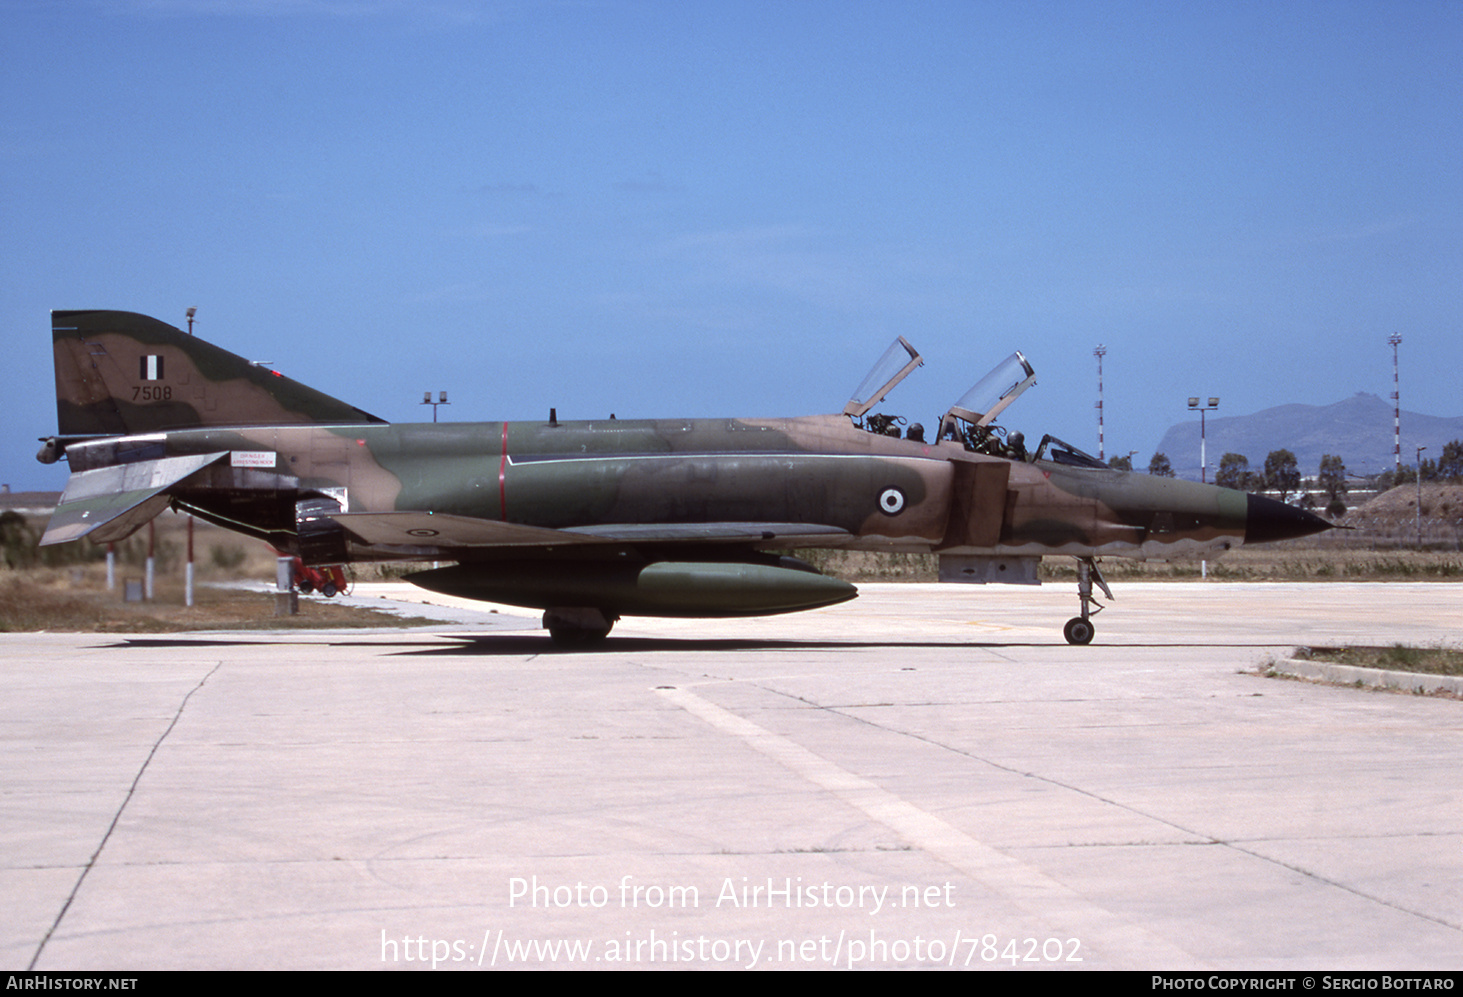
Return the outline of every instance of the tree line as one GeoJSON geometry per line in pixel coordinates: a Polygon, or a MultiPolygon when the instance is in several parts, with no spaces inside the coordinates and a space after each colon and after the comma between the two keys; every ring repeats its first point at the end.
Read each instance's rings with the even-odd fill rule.
{"type": "MultiPolygon", "coordinates": [[[[1302,489],[1303,480],[1295,455],[1286,448],[1269,452],[1262,469],[1251,469],[1247,456],[1230,452],[1222,456],[1214,481],[1220,486],[1251,492],[1266,491],[1279,493],[1282,502],[1298,497],[1310,498],[1302,489]]],[[[1437,458],[1424,459],[1417,468],[1403,467],[1400,474],[1392,470],[1379,476],[1378,484],[1385,488],[1416,481],[1420,473],[1422,481],[1463,483],[1463,440],[1455,440],[1446,444],[1437,458]]],[[[1327,500],[1327,511],[1335,516],[1346,512],[1344,497],[1348,491],[1347,472],[1342,457],[1328,454],[1322,457],[1316,478],[1316,488],[1327,500]]],[[[1147,470],[1152,476],[1174,477],[1174,470],[1168,457],[1160,452],[1153,455],[1147,470]]],[[[1131,458],[1119,456],[1109,463],[1114,469],[1132,470],[1131,458]]]]}

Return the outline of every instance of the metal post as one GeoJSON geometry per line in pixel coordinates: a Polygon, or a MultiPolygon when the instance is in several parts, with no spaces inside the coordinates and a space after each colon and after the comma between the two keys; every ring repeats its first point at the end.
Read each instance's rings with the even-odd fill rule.
{"type": "Polygon", "coordinates": [[[1428,448],[1424,446],[1417,446],[1417,483],[1416,490],[1417,494],[1416,503],[1416,517],[1417,545],[1420,551],[1422,545],[1422,530],[1421,517],[1422,479],[1421,452],[1428,448]]]}
{"type": "Polygon", "coordinates": [[[1394,390],[1391,395],[1394,402],[1394,450],[1395,468],[1394,485],[1400,482],[1402,467],[1401,463],[1400,434],[1400,396],[1398,378],[1398,346],[1402,340],[1401,334],[1393,333],[1387,340],[1393,349],[1394,359],[1394,390]]]}
{"type": "Polygon", "coordinates": [[[1201,482],[1207,483],[1207,459],[1206,436],[1206,421],[1205,416],[1206,410],[1201,408],[1201,482]]]}
{"type": "Polygon", "coordinates": [[[148,549],[145,564],[144,594],[146,601],[152,601],[154,596],[155,548],[155,520],[150,520],[148,526],[148,549]]]}
{"type": "Polygon", "coordinates": [[[1094,351],[1094,355],[1097,359],[1098,365],[1098,400],[1096,405],[1098,416],[1098,460],[1105,460],[1104,447],[1104,416],[1102,363],[1107,351],[1105,345],[1099,344],[1094,351]]]}
{"type": "Polygon", "coordinates": [[[293,586],[293,558],[286,556],[277,557],[276,568],[276,589],[275,616],[298,615],[298,593],[293,586]]]}
{"type": "Polygon", "coordinates": [[[1188,409],[1200,411],[1201,416],[1201,482],[1207,483],[1207,454],[1206,423],[1205,416],[1207,411],[1216,410],[1219,404],[1219,397],[1207,397],[1207,404],[1201,407],[1199,397],[1188,397],[1188,409]]]}
{"type": "Polygon", "coordinates": [[[194,517],[190,514],[187,520],[187,555],[185,569],[185,606],[191,608],[194,604],[194,587],[195,575],[194,552],[194,517]]]}

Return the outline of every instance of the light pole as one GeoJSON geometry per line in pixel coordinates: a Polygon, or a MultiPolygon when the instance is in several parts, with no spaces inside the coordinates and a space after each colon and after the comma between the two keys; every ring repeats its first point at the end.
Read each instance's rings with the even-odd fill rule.
{"type": "Polygon", "coordinates": [[[433,422],[437,424],[437,406],[449,404],[446,391],[439,392],[439,401],[433,401],[431,395],[431,391],[425,391],[422,404],[433,406],[433,422]]]}
{"type": "Polygon", "coordinates": [[[1200,411],[1201,417],[1201,482],[1207,483],[1207,460],[1205,416],[1208,411],[1217,410],[1219,403],[1219,397],[1208,397],[1206,405],[1200,406],[1200,397],[1189,397],[1188,402],[1188,409],[1200,411]]]}
{"type": "Polygon", "coordinates": [[[1105,345],[1099,344],[1094,351],[1098,366],[1098,399],[1096,405],[1098,417],[1098,435],[1099,449],[1098,460],[1104,460],[1104,413],[1102,363],[1107,351],[1105,345]]]}
{"type": "MultiPolygon", "coordinates": [[[[194,604],[195,565],[194,560],[194,518],[190,512],[187,519],[187,558],[185,566],[185,606],[191,608],[194,604]]],[[[193,325],[197,309],[194,305],[186,308],[186,316],[188,324],[188,335],[193,336],[193,325]]]]}
{"type": "Polygon", "coordinates": [[[1393,349],[1394,387],[1392,398],[1394,402],[1394,448],[1395,470],[1394,485],[1401,476],[1400,419],[1400,395],[1398,377],[1398,347],[1402,340],[1400,334],[1394,333],[1386,340],[1393,349]]]}

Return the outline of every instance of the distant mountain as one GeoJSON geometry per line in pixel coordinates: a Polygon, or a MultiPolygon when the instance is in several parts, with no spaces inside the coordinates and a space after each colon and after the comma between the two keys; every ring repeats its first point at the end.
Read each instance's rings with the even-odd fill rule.
{"type": "MultiPolygon", "coordinates": [[[[1210,481],[1224,453],[1234,452],[1246,456],[1251,470],[1262,471],[1269,452],[1286,448],[1295,454],[1302,475],[1316,475],[1322,455],[1341,455],[1349,471],[1358,474],[1374,474],[1395,467],[1392,404],[1372,394],[1360,393],[1348,399],[1326,406],[1295,404],[1281,405],[1248,416],[1208,417],[1206,434],[1210,481]]],[[[1401,413],[1402,464],[1415,465],[1417,445],[1426,446],[1423,457],[1436,460],[1446,442],[1463,438],[1463,417],[1443,418],[1405,411],[1401,413]]],[[[1169,428],[1157,449],[1168,456],[1178,477],[1199,480],[1200,422],[1196,419],[1169,428]]],[[[1142,456],[1135,454],[1135,469],[1146,469],[1142,456]]]]}

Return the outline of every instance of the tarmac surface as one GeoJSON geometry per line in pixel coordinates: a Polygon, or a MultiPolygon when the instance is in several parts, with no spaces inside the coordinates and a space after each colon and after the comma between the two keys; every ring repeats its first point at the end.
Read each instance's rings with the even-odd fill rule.
{"type": "MultiPolygon", "coordinates": [[[[561,653],[523,610],[446,609],[442,626],[398,631],[127,636],[0,634],[0,964],[9,969],[394,968],[620,967],[1415,970],[1463,967],[1463,702],[1259,677],[1256,666],[1297,644],[1457,642],[1463,617],[1463,586],[1455,584],[1120,584],[1090,647],[1066,646],[1060,628],[1076,607],[1074,586],[865,585],[858,600],[814,613],[740,621],[623,620],[600,650],[561,653]]],[[[405,586],[359,587],[355,598],[434,598],[405,586]]]]}

